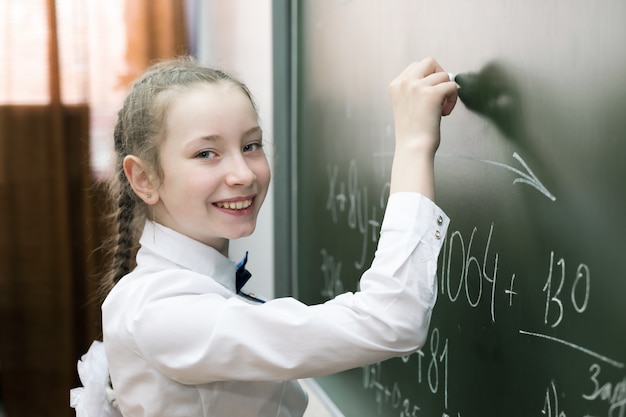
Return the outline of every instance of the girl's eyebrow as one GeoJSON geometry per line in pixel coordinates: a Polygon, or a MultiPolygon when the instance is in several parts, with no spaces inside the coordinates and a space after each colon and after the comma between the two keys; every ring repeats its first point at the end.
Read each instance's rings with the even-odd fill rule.
{"type": "MultiPolygon", "coordinates": [[[[217,142],[223,139],[221,136],[216,134],[217,135],[211,135],[201,136],[196,138],[189,143],[191,144],[199,142],[197,141],[208,142],[217,142]]],[[[243,133],[241,137],[246,138],[253,135],[258,133],[262,133],[262,130],[260,126],[254,126],[243,133]]]]}
{"type": "Polygon", "coordinates": [[[262,133],[262,130],[260,126],[256,126],[248,130],[244,133],[242,137],[247,137],[257,133],[262,133]]]}
{"type": "MultiPolygon", "coordinates": [[[[256,126],[251,128],[244,132],[241,136],[243,138],[262,132],[262,130],[260,126],[256,126]]],[[[206,135],[208,136],[204,136],[197,138],[199,139],[209,141],[214,141],[222,139],[223,138],[219,135],[206,135]]]]}

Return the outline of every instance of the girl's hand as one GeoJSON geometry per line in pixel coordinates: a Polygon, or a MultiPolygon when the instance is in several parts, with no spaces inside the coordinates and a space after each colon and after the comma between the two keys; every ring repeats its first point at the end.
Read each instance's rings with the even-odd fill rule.
{"type": "Polygon", "coordinates": [[[440,127],[441,117],[451,113],[457,101],[457,85],[435,60],[429,58],[409,65],[389,86],[394,118],[396,143],[390,186],[390,193],[401,192],[415,192],[420,193],[434,201],[434,156],[440,142],[440,127]]]}
{"type": "Polygon", "coordinates": [[[447,116],[452,112],[457,100],[457,85],[433,58],[427,58],[410,65],[394,80],[390,83],[389,88],[394,117],[396,144],[396,152],[406,150],[415,150],[433,155],[439,146],[440,138],[440,126],[441,116],[447,116]]]}

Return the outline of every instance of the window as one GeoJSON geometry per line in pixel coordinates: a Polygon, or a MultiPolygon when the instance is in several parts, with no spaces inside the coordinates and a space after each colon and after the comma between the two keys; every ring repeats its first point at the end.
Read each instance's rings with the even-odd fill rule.
{"type": "MultiPolygon", "coordinates": [[[[126,89],[122,81],[127,72],[125,55],[126,45],[125,0],[55,0],[61,102],[67,105],[88,103],[90,107],[90,139],[92,171],[98,176],[106,175],[112,155],[112,136],[117,112],[121,105],[126,89]]],[[[50,103],[50,83],[55,81],[50,79],[50,37],[47,0],[1,0],[0,5],[0,95],[0,105],[13,104],[40,104],[45,105],[50,103]]]]}

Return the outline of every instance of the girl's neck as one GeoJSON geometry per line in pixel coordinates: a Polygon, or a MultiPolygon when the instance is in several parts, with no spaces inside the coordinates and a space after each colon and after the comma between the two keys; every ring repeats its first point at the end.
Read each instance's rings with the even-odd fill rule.
{"type": "MultiPolygon", "coordinates": [[[[229,255],[229,246],[230,240],[226,238],[215,239],[210,242],[202,241],[195,238],[179,231],[176,231],[190,238],[198,241],[204,244],[213,248],[226,257],[230,256],[229,255]]],[[[159,219],[148,219],[156,225],[162,225],[168,227],[161,222],[159,222],[159,219]]]]}
{"type": "Polygon", "coordinates": [[[221,247],[215,247],[216,251],[217,250],[221,253],[226,257],[228,257],[229,253],[229,241],[228,239],[224,239],[223,244],[221,247]]]}

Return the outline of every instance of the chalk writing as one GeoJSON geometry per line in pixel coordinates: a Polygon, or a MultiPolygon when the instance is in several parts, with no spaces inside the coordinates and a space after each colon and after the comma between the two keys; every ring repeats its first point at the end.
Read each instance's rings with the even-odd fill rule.
{"type": "Polygon", "coordinates": [[[574,349],[601,360],[615,367],[621,369],[625,367],[624,363],[612,359],[583,347],[567,341],[554,337],[547,335],[523,330],[519,330],[519,333],[524,335],[536,337],[548,340],[559,343],[574,349]]]}
{"type": "Polygon", "coordinates": [[[566,413],[564,411],[560,411],[559,406],[559,398],[556,386],[554,381],[551,381],[550,387],[546,389],[544,405],[541,412],[548,417],[566,417],[566,413]]]}
{"type": "Polygon", "coordinates": [[[440,373],[439,364],[441,362],[443,366],[443,382],[444,402],[446,409],[448,406],[448,340],[446,339],[440,355],[439,352],[439,331],[436,327],[432,332],[430,340],[430,347],[431,359],[428,368],[428,382],[432,393],[437,393],[439,386],[440,373]]]}
{"type": "Polygon", "coordinates": [[[468,160],[480,162],[500,167],[506,169],[519,175],[519,177],[515,178],[513,182],[515,184],[519,183],[526,184],[536,189],[553,202],[556,201],[556,197],[546,188],[529,167],[520,155],[516,152],[511,156],[518,161],[526,171],[525,173],[519,169],[513,167],[506,164],[489,160],[469,157],[467,156],[447,154],[446,155],[468,160]]]}
{"type": "Polygon", "coordinates": [[[505,290],[505,294],[508,294],[509,296],[509,307],[511,307],[513,303],[513,296],[518,294],[513,290],[515,279],[515,275],[514,273],[511,277],[510,285],[509,289],[505,290]]]}
{"type": "Polygon", "coordinates": [[[583,394],[582,397],[587,400],[591,401],[599,399],[608,403],[609,404],[608,415],[610,417],[624,417],[626,414],[626,376],[621,381],[613,384],[610,382],[600,383],[599,379],[601,371],[601,366],[594,363],[590,368],[591,377],[590,377],[593,387],[590,394],[583,394]]]}
{"type": "MultiPolygon", "coordinates": [[[[556,289],[552,292],[553,281],[554,251],[552,251],[550,257],[550,264],[548,277],[543,289],[546,294],[546,298],[544,319],[544,323],[548,325],[548,319],[552,305],[556,306],[557,310],[557,318],[552,322],[551,327],[557,327],[561,322],[563,318],[564,312],[563,302],[560,298],[565,281],[565,261],[562,257],[557,263],[561,272],[558,278],[558,283],[556,289]]],[[[584,264],[580,264],[577,269],[576,277],[571,290],[571,298],[573,306],[578,313],[584,312],[588,305],[590,289],[590,271],[588,266],[584,264]],[[575,296],[578,285],[584,285],[584,296],[581,305],[575,296]],[[584,278],[584,282],[580,280],[584,278]]]]}
{"type": "MultiPolygon", "coordinates": [[[[451,302],[457,302],[462,290],[469,306],[476,308],[483,298],[484,287],[485,283],[491,284],[490,299],[491,322],[496,322],[496,296],[499,253],[495,253],[490,258],[490,248],[495,224],[491,224],[484,248],[484,252],[477,255],[473,254],[473,245],[478,232],[477,227],[473,228],[467,244],[461,232],[455,231],[447,238],[442,251],[442,268],[440,268],[441,280],[440,290],[441,294],[446,294],[451,302]],[[461,268],[457,275],[453,275],[452,270],[453,261],[458,259],[459,255],[461,268]],[[487,266],[491,267],[491,273],[487,271],[487,266]]],[[[546,295],[544,315],[544,322],[552,327],[557,327],[563,319],[564,309],[562,294],[566,280],[565,260],[561,258],[556,263],[558,270],[555,274],[554,251],[551,250],[548,276],[543,288],[546,295]],[[549,320],[553,315],[553,321],[549,320]]],[[[573,308],[577,313],[582,313],[587,309],[590,297],[591,279],[590,269],[585,263],[579,263],[570,291],[570,297],[573,308]]],[[[509,287],[503,291],[509,297],[509,307],[513,305],[513,296],[518,295],[514,288],[516,274],[512,274],[509,287]]]]}
{"type": "MultiPolygon", "coordinates": [[[[431,332],[430,336],[428,365],[424,368],[423,363],[424,353],[422,348],[413,354],[402,358],[403,363],[407,363],[411,357],[415,357],[417,361],[417,380],[420,385],[423,379],[427,380],[430,392],[434,394],[443,392],[445,409],[448,410],[448,383],[449,361],[449,339],[440,340],[440,330],[435,327],[431,332]]],[[[399,386],[396,381],[388,385],[383,382],[381,362],[363,367],[363,388],[370,390],[374,390],[376,402],[380,413],[384,404],[390,405],[393,409],[400,409],[400,417],[415,417],[419,416],[420,407],[416,404],[412,404],[408,398],[403,397],[399,386]]]]}
{"type": "Polygon", "coordinates": [[[356,162],[352,160],[349,165],[347,180],[341,180],[339,176],[339,165],[327,164],[328,192],[325,207],[331,214],[332,222],[336,224],[341,220],[340,216],[344,215],[346,224],[350,229],[358,231],[361,237],[361,250],[359,258],[353,262],[355,269],[361,270],[365,267],[368,253],[370,249],[370,243],[375,244],[378,240],[380,230],[382,213],[384,210],[389,192],[389,182],[383,185],[379,193],[378,204],[368,205],[368,188],[359,185],[359,176],[356,162]]]}
{"type": "MultiPolygon", "coordinates": [[[[493,223],[490,228],[482,259],[472,254],[474,239],[478,231],[476,227],[472,230],[467,247],[462,234],[458,231],[453,232],[450,238],[446,240],[442,253],[441,283],[440,290],[442,294],[446,294],[451,302],[456,302],[463,288],[468,305],[474,308],[478,306],[483,297],[483,281],[491,284],[490,303],[491,320],[495,323],[496,319],[495,300],[497,277],[498,261],[499,257],[498,253],[494,253],[492,272],[488,273],[487,268],[490,264],[489,254],[494,227],[493,223]],[[452,276],[452,262],[458,250],[461,257],[461,269],[458,276],[452,276]],[[476,287],[476,294],[471,293],[471,287],[476,287]],[[470,280],[475,284],[471,285],[470,280]]],[[[508,293],[512,297],[513,293],[508,293]]]]}
{"type": "Polygon", "coordinates": [[[382,367],[380,362],[375,364],[363,367],[364,372],[363,385],[365,389],[374,390],[375,399],[378,409],[378,414],[380,415],[383,404],[390,404],[392,408],[397,409],[402,406],[401,416],[411,416],[419,410],[419,407],[415,406],[412,414],[410,410],[410,400],[403,398],[397,383],[394,382],[391,387],[386,385],[381,382],[382,376],[382,367]]]}
{"type": "MultiPolygon", "coordinates": [[[[439,301],[465,305],[487,316],[493,326],[508,326],[498,322],[517,316],[502,313],[527,306],[527,298],[537,297],[541,307],[530,310],[545,329],[557,330],[577,314],[582,315],[590,309],[593,281],[590,266],[585,262],[567,260],[555,250],[545,251],[545,270],[537,272],[523,265],[524,271],[512,271],[507,261],[517,255],[498,250],[495,243],[502,232],[500,224],[477,225],[465,231],[451,229],[445,237],[438,262],[437,275],[439,301]]],[[[361,271],[376,245],[391,184],[387,182],[376,188],[362,184],[356,160],[351,160],[348,165],[328,163],[326,167],[328,188],[324,207],[333,225],[345,228],[358,253],[353,259],[344,259],[340,253],[332,253],[326,248],[320,249],[321,295],[328,300],[347,290],[342,275],[353,269],[361,271]]],[[[582,345],[547,333],[514,328],[512,332],[521,338],[534,338],[553,343],[583,354],[595,361],[585,378],[587,384],[577,393],[572,393],[553,375],[544,393],[542,386],[535,388],[537,401],[529,406],[546,417],[626,417],[626,377],[603,372],[601,365],[620,371],[626,368],[624,362],[600,353],[582,345]],[[604,408],[601,415],[577,409],[580,403],[571,403],[573,398],[593,405],[595,413],[598,407],[604,408]]],[[[464,364],[459,362],[459,350],[447,328],[432,326],[426,344],[415,353],[401,358],[401,363],[411,370],[411,376],[421,391],[419,398],[430,395],[440,398],[440,408],[435,413],[444,417],[461,416],[461,411],[452,409],[458,407],[459,393],[450,391],[450,387],[459,387],[459,381],[448,379],[457,376],[454,369],[463,369],[464,364]]],[[[434,414],[423,409],[433,402],[425,399],[423,403],[391,373],[384,375],[386,367],[378,363],[363,367],[363,389],[371,391],[378,416],[420,417],[434,414]]],[[[504,168],[518,175],[512,182],[530,185],[552,200],[556,200],[518,154],[512,156],[522,165],[521,169],[488,160],[478,161],[504,168]]],[[[462,319],[458,325],[459,332],[463,323],[462,319]]]]}
{"type": "Polygon", "coordinates": [[[341,279],[341,262],[335,260],[333,256],[329,255],[325,249],[321,249],[322,263],[321,268],[324,280],[324,284],[321,295],[327,299],[330,299],[344,292],[344,285],[341,279]]]}

